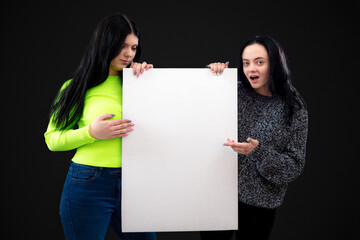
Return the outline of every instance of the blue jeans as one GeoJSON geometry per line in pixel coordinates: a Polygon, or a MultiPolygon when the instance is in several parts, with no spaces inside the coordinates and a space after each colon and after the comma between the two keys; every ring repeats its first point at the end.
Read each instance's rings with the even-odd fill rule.
{"type": "Polygon", "coordinates": [[[66,239],[69,240],[104,240],[110,224],[117,234],[121,239],[146,240],[156,240],[156,233],[123,233],[121,227],[121,168],[110,168],[86,166],[72,162],[69,169],[64,186],[60,206],[60,214],[66,239]]]}

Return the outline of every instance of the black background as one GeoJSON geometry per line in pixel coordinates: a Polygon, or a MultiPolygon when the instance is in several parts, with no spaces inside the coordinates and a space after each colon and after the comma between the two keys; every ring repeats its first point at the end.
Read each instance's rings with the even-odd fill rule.
{"type": "MultiPolygon", "coordinates": [[[[293,75],[294,84],[307,101],[310,119],[306,166],[303,174],[290,186],[283,205],[278,210],[276,222],[271,239],[353,239],[358,235],[359,219],[359,199],[358,195],[360,182],[358,178],[359,158],[357,154],[359,129],[359,95],[358,91],[359,47],[359,26],[356,21],[357,14],[355,5],[342,1],[203,1],[172,1],[157,3],[149,1],[49,1],[43,2],[35,1],[17,2],[4,0],[1,7],[1,110],[1,135],[3,139],[1,164],[1,239],[64,239],[58,210],[62,187],[72,152],[50,152],[45,145],[43,134],[47,128],[49,107],[61,84],[68,79],[77,66],[97,23],[109,13],[120,11],[126,14],[136,22],[142,31],[143,54],[141,59],[162,68],[201,68],[213,61],[230,61],[230,67],[238,67],[238,50],[243,42],[253,35],[265,34],[276,38],[285,49],[293,75]]],[[[199,239],[199,232],[158,233],[158,239],[199,239]]],[[[113,231],[109,230],[107,239],[116,239],[113,231]]]]}

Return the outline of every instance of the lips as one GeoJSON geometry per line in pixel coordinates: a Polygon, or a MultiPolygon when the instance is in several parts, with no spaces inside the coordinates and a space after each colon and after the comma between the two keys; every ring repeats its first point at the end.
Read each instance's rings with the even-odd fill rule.
{"type": "Polygon", "coordinates": [[[256,82],[259,78],[260,77],[256,75],[252,75],[251,77],[250,75],[250,79],[252,82],[256,82]]]}
{"type": "Polygon", "coordinates": [[[131,61],[124,60],[120,60],[124,65],[128,65],[130,62],[131,61]]]}

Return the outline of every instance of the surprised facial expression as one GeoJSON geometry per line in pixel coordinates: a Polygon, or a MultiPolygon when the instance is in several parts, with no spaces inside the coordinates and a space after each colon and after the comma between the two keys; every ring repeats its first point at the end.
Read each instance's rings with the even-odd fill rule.
{"type": "Polygon", "coordinates": [[[268,85],[270,64],[269,59],[268,53],[266,49],[263,45],[256,43],[248,46],[244,49],[242,54],[243,66],[243,71],[253,89],[258,93],[262,95],[268,96],[272,96],[268,85]]]}

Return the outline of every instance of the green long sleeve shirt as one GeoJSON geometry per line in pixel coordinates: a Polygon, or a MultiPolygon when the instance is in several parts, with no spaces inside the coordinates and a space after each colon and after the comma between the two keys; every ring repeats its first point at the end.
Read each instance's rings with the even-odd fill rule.
{"type": "MultiPolygon", "coordinates": [[[[86,165],[101,167],[121,167],[122,147],[122,143],[121,138],[117,138],[101,140],[94,139],[89,133],[89,127],[93,120],[100,115],[108,113],[116,115],[109,120],[122,119],[122,88],[120,76],[108,76],[108,78],[102,83],[88,90],[85,97],[84,108],[82,115],[78,123],[78,129],[69,129],[62,131],[56,129],[51,117],[47,130],[44,135],[46,144],[51,151],[66,151],[76,149],[76,153],[72,159],[73,162],[86,165]]],[[[70,80],[63,85],[62,90],[69,84],[70,80]]]]}

